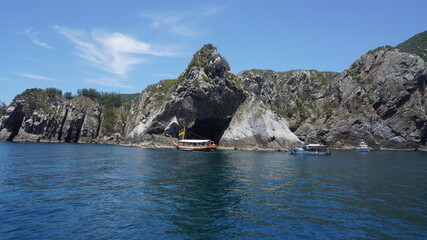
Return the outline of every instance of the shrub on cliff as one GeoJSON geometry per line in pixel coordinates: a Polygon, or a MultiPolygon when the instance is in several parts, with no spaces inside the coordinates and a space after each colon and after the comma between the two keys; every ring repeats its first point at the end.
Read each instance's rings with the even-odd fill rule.
{"type": "Polygon", "coordinates": [[[45,92],[46,92],[47,97],[52,100],[53,99],[55,99],[58,95],[62,95],[62,90],[54,88],[46,88],[45,92]]]}
{"type": "Polygon", "coordinates": [[[417,55],[421,57],[424,61],[427,61],[427,31],[417,34],[411,38],[400,44],[395,48],[397,48],[403,52],[405,52],[417,55]]]}
{"type": "Polygon", "coordinates": [[[64,95],[64,97],[68,99],[72,99],[73,97],[71,92],[65,92],[64,95]]]}
{"type": "Polygon", "coordinates": [[[62,91],[58,89],[52,88],[43,89],[37,88],[30,88],[32,89],[27,89],[21,94],[17,95],[14,99],[14,101],[19,100],[24,100],[25,104],[23,110],[28,119],[35,110],[40,110],[46,113],[51,113],[52,109],[51,110],[50,104],[55,100],[62,97],[62,91]]]}
{"type": "Polygon", "coordinates": [[[85,96],[95,100],[101,98],[101,93],[99,92],[95,89],[89,88],[90,89],[84,88],[82,89],[78,89],[77,91],[77,95],[80,96],[85,96]]]}
{"type": "Polygon", "coordinates": [[[0,117],[1,117],[5,114],[7,107],[7,106],[4,102],[0,101],[0,117]]]}

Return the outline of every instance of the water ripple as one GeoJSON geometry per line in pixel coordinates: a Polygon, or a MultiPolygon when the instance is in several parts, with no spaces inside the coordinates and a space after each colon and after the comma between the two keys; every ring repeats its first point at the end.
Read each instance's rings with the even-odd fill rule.
{"type": "Polygon", "coordinates": [[[362,156],[352,152],[337,151],[330,157],[297,157],[281,153],[249,152],[187,153],[168,150],[125,148],[114,146],[63,144],[26,144],[0,143],[0,238],[5,239],[180,239],[327,239],[388,239],[392,238],[415,239],[427,239],[427,188],[427,164],[424,153],[374,152],[362,156]]]}

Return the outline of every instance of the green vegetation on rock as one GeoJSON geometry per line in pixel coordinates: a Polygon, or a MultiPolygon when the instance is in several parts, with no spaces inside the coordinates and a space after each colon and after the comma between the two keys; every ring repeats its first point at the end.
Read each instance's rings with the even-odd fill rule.
{"type": "Polygon", "coordinates": [[[403,52],[405,52],[417,55],[421,57],[424,61],[427,61],[427,31],[417,34],[411,38],[398,45],[396,48],[403,52]]]}
{"type": "Polygon", "coordinates": [[[52,88],[43,89],[37,88],[26,89],[22,94],[17,95],[14,100],[24,100],[26,104],[24,106],[24,113],[27,118],[31,116],[34,111],[41,111],[47,114],[54,112],[50,106],[56,99],[62,99],[62,91],[58,89],[52,88]]]}
{"type": "Polygon", "coordinates": [[[113,92],[107,93],[109,92],[99,92],[94,89],[80,89],[77,91],[77,95],[85,96],[99,102],[102,107],[103,116],[103,120],[101,122],[101,126],[104,130],[104,132],[108,134],[112,134],[118,131],[116,127],[118,122],[121,120],[124,121],[123,117],[120,113],[120,108],[125,105],[128,107],[127,102],[131,101],[126,99],[133,99],[140,95],[132,94],[125,95],[113,92]]]}
{"type": "Polygon", "coordinates": [[[118,120],[119,115],[118,114],[118,109],[116,108],[107,108],[109,107],[105,108],[103,116],[103,120],[101,123],[101,127],[104,128],[106,134],[111,134],[115,132],[115,126],[118,120]]]}
{"type": "MultiPolygon", "coordinates": [[[[216,64],[217,58],[220,57],[221,69],[218,71],[223,71],[224,75],[228,75],[230,68],[229,63],[225,59],[225,58],[219,55],[216,48],[211,44],[205,44],[199,51],[194,54],[193,58],[189,64],[187,70],[194,68],[202,69],[209,78],[213,77],[218,70],[216,64]]],[[[211,80],[206,78],[203,80],[211,80]]]]}
{"type": "Polygon", "coordinates": [[[78,89],[77,91],[77,95],[80,96],[84,96],[88,97],[92,99],[97,99],[101,98],[102,94],[95,89],[90,88],[88,89],[84,88],[82,89],[78,89]]]}
{"type": "Polygon", "coordinates": [[[54,88],[46,88],[46,94],[48,98],[52,100],[56,98],[57,96],[61,96],[62,94],[62,90],[54,88]]]}
{"type": "Polygon", "coordinates": [[[70,92],[65,92],[64,95],[64,97],[68,99],[72,99],[73,97],[72,93],[70,92]]]}
{"type": "MultiPolygon", "coordinates": [[[[95,89],[93,89],[89,88],[89,89],[84,88],[82,89],[78,89],[77,92],[77,96],[84,96],[90,98],[94,100],[100,101],[101,104],[110,106],[119,107],[122,103],[131,101],[139,96],[139,93],[129,94],[122,94],[114,92],[100,92],[95,89]]],[[[70,92],[65,92],[64,97],[68,99],[72,99],[73,98],[70,92]]]]}
{"type": "Polygon", "coordinates": [[[369,51],[368,52],[367,54],[373,54],[379,51],[391,51],[395,49],[395,48],[389,45],[384,45],[386,46],[382,46],[369,51]]]}
{"type": "MultiPolygon", "coordinates": [[[[94,104],[98,104],[101,106],[102,116],[101,126],[104,130],[105,133],[111,134],[117,132],[118,130],[116,126],[119,121],[126,118],[122,116],[120,108],[130,109],[130,101],[140,95],[138,94],[121,94],[113,92],[100,92],[95,89],[78,89],[76,94],[74,97],[70,91],[63,94],[61,90],[54,88],[45,88],[47,89],[34,88],[25,90],[22,94],[17,95],[14,100],[24,100],[24,105],[23,110],[25,114],[26,118],[30,118],[33,113],[37,111],[47,114],[55,113],[55,107],[58,103],[58,101],[63,102],[68,102],[77,107],[78,108],[86,108],[94,104]]],[[[0,116],[4,115],[5,109],[0,108],[0,116]]]]}
{"type": "Polygon", "coordinates": [[[137,98],[140,94],[141,93],[134,93],[132,94],[119,94],[122,102],[125,103],[125,102],[129,102],[137,98]]]}
{"type": "Polygon", "coordinates": [[[177,86],[178,80],[179,79],[164,79],[166,80],[161,80],[159,83],[150,85],[145,90],[156,94],[166,94],[170,92],[173,86],[177,86]]]}
{"type": "Polygon", "coordinates": [[[0,117],[2,117],[5,113],[7,109],[7,106],[4,102],[0,101],[0,117]]]}

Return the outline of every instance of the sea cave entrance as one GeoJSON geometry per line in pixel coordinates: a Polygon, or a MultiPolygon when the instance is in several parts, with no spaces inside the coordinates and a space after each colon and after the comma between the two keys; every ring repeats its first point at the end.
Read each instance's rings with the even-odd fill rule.
{"type": "Polygon", "coordinates": [[[217,119],[209,118],[210,119],[205,119],[201,120],[197,119],[192,127],[187,130],[186,138],[189,139],[208,139],[212,140],[217,144],[218,144],[222,137],[230,122],[230,120],[226,121],[217,119]]]}

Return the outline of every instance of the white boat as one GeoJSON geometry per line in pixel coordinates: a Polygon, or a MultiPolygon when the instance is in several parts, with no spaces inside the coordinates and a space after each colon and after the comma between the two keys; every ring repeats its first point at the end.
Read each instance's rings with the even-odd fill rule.
{"type": "Polygon", "coordinates": [[[300,148],[289,148],[288,150],[290,154],[295,155],[330,155],[331,153],[331,152],[327,147],[326,145],[316,144],[309,144],[304,146],[300,148]]]}
{"type": "Polygon", "coordinates": [[[182,151],[212,151],[217,149],[217,145],[211,140],[204,140],[190,139],[186,139],[184,140],[179,140],[178,142],[174,142],[175,147],[179,150],[182,151]]]}
{"type": "Polygon", "coordinates": [[[370,152],[372,150],[363,140],[361,141],[360,141],[359,145],[356,150],[358,152],[370,152]]]}
{"type": "Polygon", "coordinates": [[[216,150],[218,146],[211,140],[190,139],[184,139],[185,133],[187,131],[183,131],[178,135],[182,137],[182,139],[177,141],[177,142],[174,141],[173,143],[175,146],[177,150],[184,151],[214,151],[216,150]]]}

